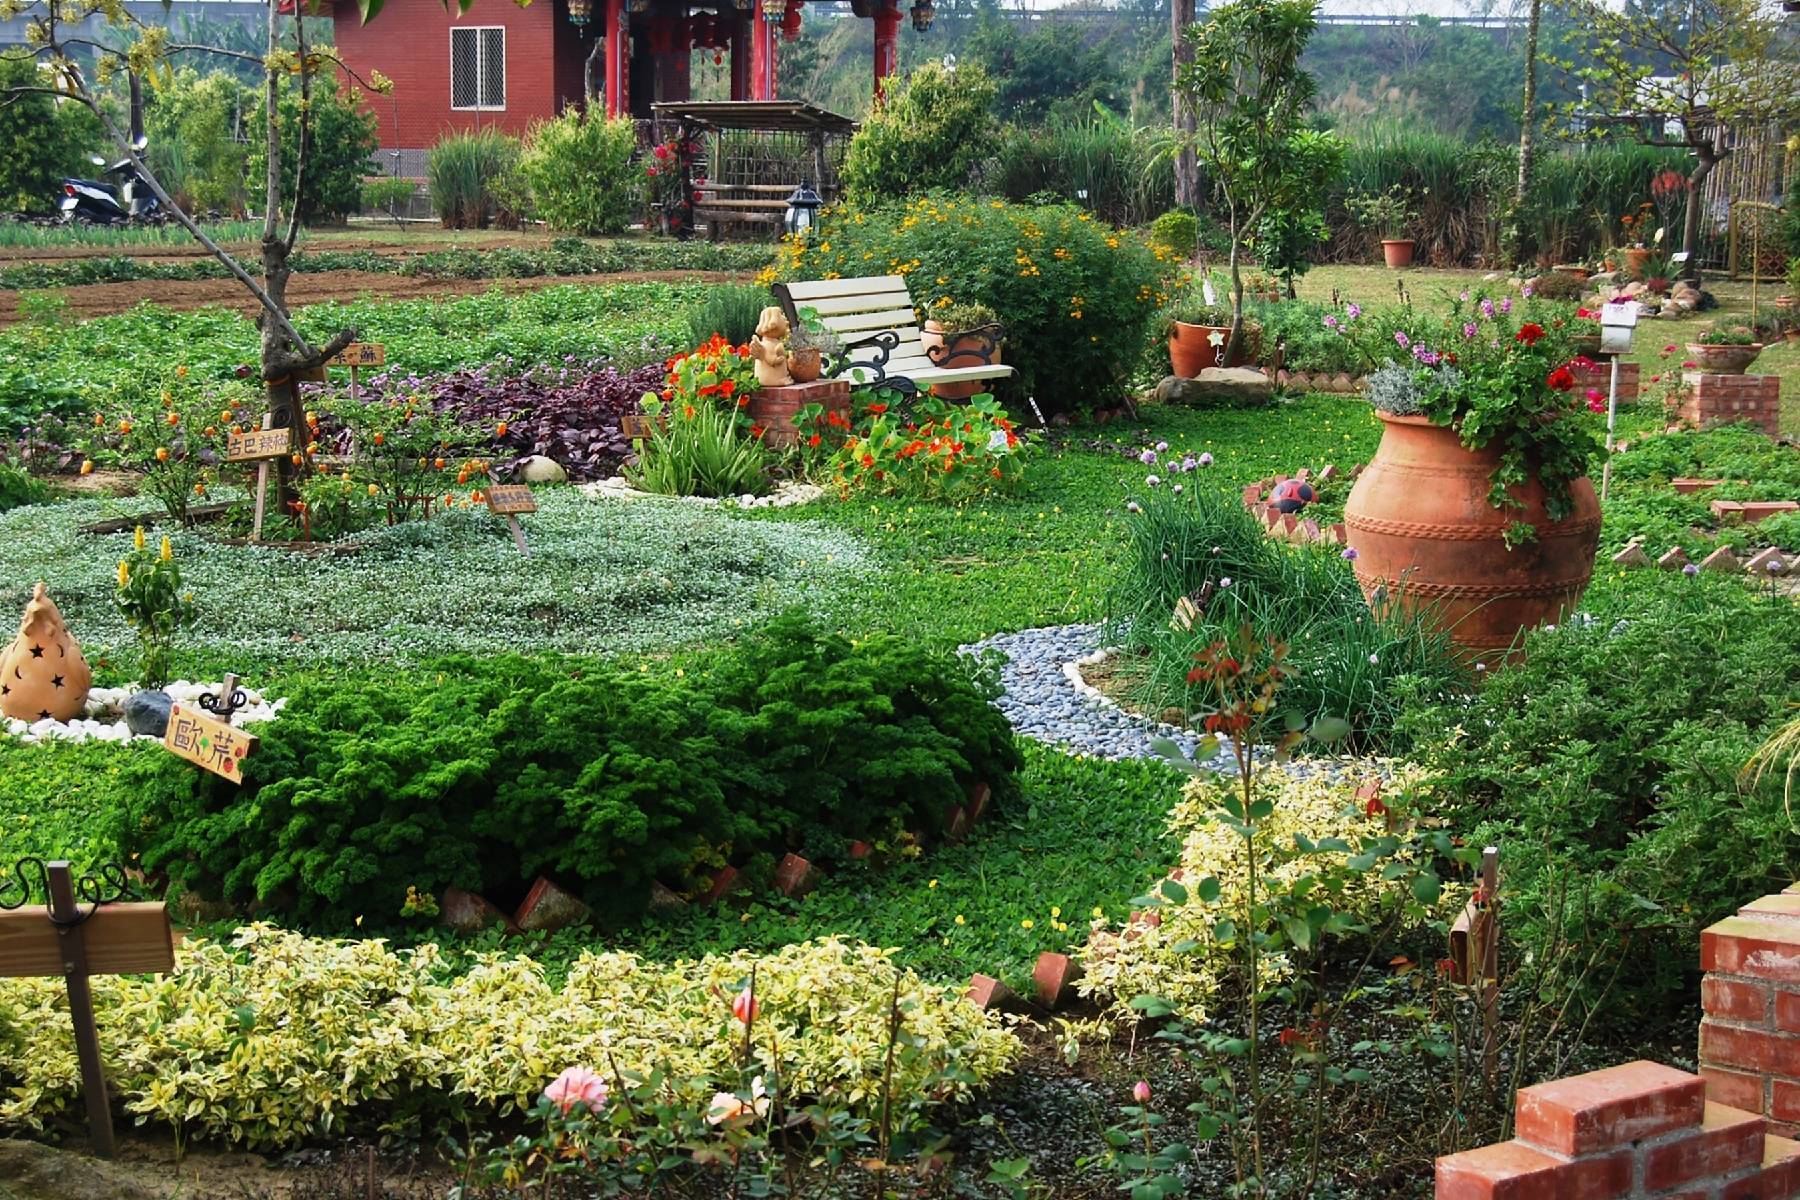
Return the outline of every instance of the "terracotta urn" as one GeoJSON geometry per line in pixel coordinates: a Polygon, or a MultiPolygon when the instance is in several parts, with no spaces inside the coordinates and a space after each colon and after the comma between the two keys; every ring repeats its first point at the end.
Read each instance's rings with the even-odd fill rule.
{"type": "Polygon", "coordinates": [[[810,383],[819,379],[823,369],[822,353],[819,349],[811,347],[790,350],[788,367],[795,383],[810,383]]]}
{"type": "Polygon", "coordinates": [[[1241,340],[1239,351],[1227,360],[1225,350],[1229,340],[1230,327],[1205,326],[1173,321],[1170,325],[1169,348],[1173,373],[1180,378],[1196,378],[1203,368],[1245,365],[1245,356],[1242,349],[1245,339],[1241,340]]]}
{"type": "Polygon", "coordinates": [[[91,685],[91,671],[54,602],[49,598],[44,584],[39,581],[24,613],[18,635],[0,656],[0,711],[9,717],[30,722],[46,719],[67,721],[81,714],[91,685]]]}
{"type": "Polygon", "coordinates": [[[1707,373],[1737,375],[1743,374],[1760,354],[1763,348],[1761,344],[1739,345],[1721,345],[1697,343],[1688,343],[1686,347],[1689,359],[1696,362],[1700,371],[1707,373]]]}
{"type": "Polygon", "coordinates": [[[1377,413],[1385,428],[1376,454],[1358,479],[1345,505],[1345,525],[1357,580],[1372,604],[1393,603],[1414,611],[1428,611],[1472,659],[1490,660],[1507,654],[1521,630],[1556,620],[1579,599],[1593,574],[1601,524],[1599,501],[1585,477],[1572,484],[1573,512],[1561,522],[1549,522],[1543,487],[1534,479],[1512,490],[1525,507],[1499,510],[1488,504],[1489,478],[1500,460],[1499,446],[1468,450],[1455,432],[1421,417],[1377,413]],[[1527,521],[1539,531],[1536,540],[1508,550],[1503,535],[1514,521],[1527,521]]]}
{"type": "Polygon", "coordinates": [[[1644,279],[1651,255],[1651,251],[1647,248],[1628,248],[1623,250],[1624,270],[1628,278],[1635,279],[1644,279]]]}
{"type": "MultiPolygon", "coordinates": [[[[921,349],[931,362],[951,368],[1000,363],[1002,359],[1002,345],[993,343],[990,355],[988,341],[982,336],[949,333],[939,321],[928,318],[921,331],[921,349]]],[[[929,390],[934,397],[946,400],[963,400],[992,389],[993,380],[955,383],[933,384],[929,390]]]]}
{"type": "Polygon", "coordinates": [[[1415,243],[1414,239],[1382,239],[1382,246],[1385,265],[1390,269],[1404,269],[1410,267],[1414,261],[1415,243]]]}

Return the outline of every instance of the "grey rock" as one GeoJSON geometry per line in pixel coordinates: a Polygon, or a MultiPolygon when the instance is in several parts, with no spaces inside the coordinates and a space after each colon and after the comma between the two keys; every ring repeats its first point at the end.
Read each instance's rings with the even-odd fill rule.
{"type": "Polygon", "coordinates": [[[147,689],[132,693],[123,703],[122,710],[126,724],[134,735],[160,737],[164,736],[170,719],[173,701],[168,692],[147,689]]]}
{"type": "Polygon", "coordinates": [[[1156,402],[1165,404],[1196,405],[1222,402],[1259,405],[1269,402],[1274,395],[1275,381],[1260,371],[1244,367],[1217,368],[1202,368],[1198,376],[1190,380],[1170,375],[1163,379],[1156,391],[1156,402]]]}
{"type": "Polygon", "coordinates": [[[568,477],[565,469],[553,460],[541,455],[532,455],[522,460],[517,466],[517,477],[525,483],[559,483],[566,482],[568,477]]]}

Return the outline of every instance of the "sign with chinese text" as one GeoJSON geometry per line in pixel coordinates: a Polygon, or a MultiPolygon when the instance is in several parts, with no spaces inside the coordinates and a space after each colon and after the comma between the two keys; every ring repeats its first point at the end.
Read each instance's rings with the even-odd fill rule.
{"type": "Polygon", "coordinates": [[[256,737],[193,708],[176,703],[172,708],[164,742],[165,747],[173,753],[233,782],[242,782],[242,762],[256,747],[258,741],[256,737]]]}
{"type": "Polygon", "coordinates": [[[385,365],[385,345],[378,343],[350,343],[344,349],[327,361],[327,366],[359,368],[385,365]]]}
{"type": "Polygon", "coordinates": [[[487,494],[487,503],[492,512],[503,515],[536,512],[538,507],[528,485],[514,484],[512,485],[495,485],[489,488],[487,494]]]}
{"type": "Polygon", "coordinates": [[[286,457],[291,451],[291,432],[288,428],[255,430],[240,432],[235,430],[228,432],[226,462],[254,461],[286,457]]]}

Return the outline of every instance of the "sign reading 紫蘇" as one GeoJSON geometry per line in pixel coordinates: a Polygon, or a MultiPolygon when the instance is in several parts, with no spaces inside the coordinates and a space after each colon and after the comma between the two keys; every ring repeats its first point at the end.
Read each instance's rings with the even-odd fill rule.
{"type": "Polygon", "coordinates": [[[326,362],[327,367],[343,367],[356,368],[385,365],[385,345],[378,343],[357,343],[353,342],[326,362]]]}

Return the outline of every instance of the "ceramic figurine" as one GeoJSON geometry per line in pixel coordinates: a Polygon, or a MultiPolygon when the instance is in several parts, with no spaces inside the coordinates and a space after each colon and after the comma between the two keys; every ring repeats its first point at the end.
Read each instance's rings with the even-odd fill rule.
{"type": "Polygon", "coordinates": [[[1297,513],[1316,498],[1316,493],[1309,483],[1298,479],[1288,479],[1277,484],[1270,494],[1269,502],[1279,513],[1286,514],[1297,513]]]}
{"type": "Polygon", "coordinates": [[[755,362],[755,373],[758,385],[764,388],[786,386],[794,383],[789,368],[789,351],[785,342],[790,332],[790,324],[783,309],[777,305],[763,308],[750,348],[751,355],[755,362]]]}
{"type": "Polygon", "coordinates": [[[25,610],[19,634],[0,656],[0,709],[6,716],[30,722],[46,719],[67,721],[81,714],[91,685],[91,670],[41,581],[25,610]]]}

